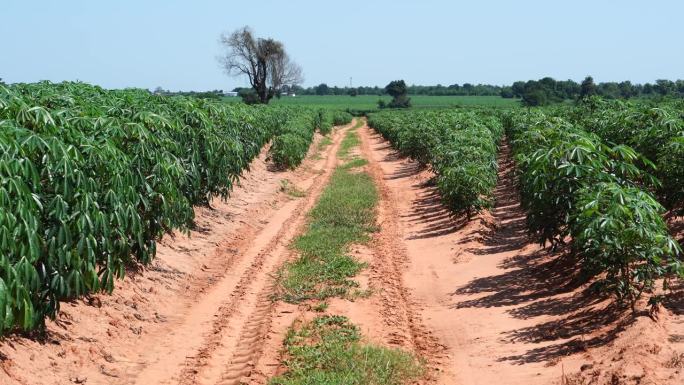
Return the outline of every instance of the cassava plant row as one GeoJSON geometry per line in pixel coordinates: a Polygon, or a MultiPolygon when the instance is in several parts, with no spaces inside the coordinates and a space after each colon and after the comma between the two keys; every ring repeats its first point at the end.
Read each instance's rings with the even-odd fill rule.
{"type": "Polygon", "coordinates": [[[319,111],[303,108],[253,107],[192,98],[157,96],[145,90],[107,90],[81,83],[44,83],[0,86],[0,333],[17,329],[30,330],[43,325],[46,317],[54,317],[61,301],[100,291],[112,292],[115,279],[122,278],[128,264],[148,264],[155,257],[157,241],[164,233],[174,230],[188,231],[193,222],[193,205],[207,205],[213,197],[227,198],[235,182],[269,140],[276,141],[271,151],[276,151],[284,136],[298,136],[297,145],[289,148],[287,166],[298,164],[306,153],[313,134],[313,120],[319,111]]]}
{"type": "Polygon", "coordinates": [[[655,305],[660,299],[655,290],[655,285],[660,279],[666,289],[670,280],[683,274],[680,246],[670,235],[663,219],[664,209],[647,187],[657,185],[658,181],[651,173],[656,167],[631,147],[621,144],[608,144],[599,137],[557,116],[547,116],[545,112],[532,110],[527,112],[512,112],[504,119],[508,135],[511,139],[518,169],[522,203],[527,212],[527,221],[530,232],[543,244],[548,243],[556,246],[570,241],[573,254],[579,258],[584,273],[602,290],[614,294],[620,302],[627,302],[633,306],[643,293],[652,293],[651,303],[655,305]]]}
{"type": "Polygon", "coordinates": [[[492,193],[497,181],[497,149],[503,130],[499,117],[478,111],[436,110],[434,111],[389,111],[372,114],[369,119],[369,124],[388,140],[403,154],[431,168],[436,173],[436,184],[444,202],[453,212],[472,214],[492,205],[492,193]]]}

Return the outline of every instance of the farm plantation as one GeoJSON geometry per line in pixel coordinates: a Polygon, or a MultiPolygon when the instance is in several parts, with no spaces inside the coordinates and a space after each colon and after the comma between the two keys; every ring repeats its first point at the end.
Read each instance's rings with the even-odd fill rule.
{"type": "Polygon", "coordinates": [[[635,367],[657,384],[680,381],[681,334],[682,218],[684,203],[684,126],[681,101],[614,101],[591,97],[576,103],[533,109],[484,105],[373,111],[353,118],[340,104],[311,100],[310,105],[253,106],[191,97],[154,95],[144,90],[109,91],[86,83],[43,83],[2,86],[0,97],[0,178],[0,245],[2,252],[0,295],[4,381],[11,383],[232,383],[313,384],[489,383],[504,375],[512,383],[588,383],[618,378],[628,384],[635,367]],[[29,366],[46,368],[28,379],[29,366]]]}

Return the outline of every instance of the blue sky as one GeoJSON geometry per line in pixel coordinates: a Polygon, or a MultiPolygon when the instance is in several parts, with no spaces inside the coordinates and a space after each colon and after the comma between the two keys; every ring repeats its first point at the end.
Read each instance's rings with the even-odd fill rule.
{"type": "Polygon", "coordinates": [[[347,0],[338,2],[293,0],[287,1],[145,0],[75,1],[2,0],[0,15],[0,77],[9,82],[80,80],[110,88],[131,87],[153,88],[159,86],[173,90],[229,89],[247,84],[244,79],[226,77],[215,60],[221,51],[217,36],[249,24],[258,35],[274,37],[284,42],[292,57],[303,67],[307,86],[325,82],[331,85],[347,85],[351,76],[355,85],[384,85],[391,80],[401,78],[412,84],[492,83],[503,84],[546,76],[579,80],[590,73],[598,81],[630,80],[641,83],[661,78],[684,78],[684,22],[684,1],[583,0],[567,1],[492,0],[464,1],[347,0]]]}

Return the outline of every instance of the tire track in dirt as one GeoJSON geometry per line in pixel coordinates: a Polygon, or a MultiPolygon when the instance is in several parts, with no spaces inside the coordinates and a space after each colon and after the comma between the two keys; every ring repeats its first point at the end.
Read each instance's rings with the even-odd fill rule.
{"type": "Polygon", "coordinates": [[[486,310],[468,313],[465,318],[455,311],[454,290],[481,275],[496,274],[499,262],[520,251],[525,242],[517,243],[519,232],[525,230],[516,222],[521,214],[515,203],[515,194],[510,185],[500,185],[497,189],[498,205],[492,215],[485,213],[471,221],[454,216],[441,204],[439,194],[429,181],[434,175],[416,163],[398,156],[388,143],[378,135],[365,127],[363,134],[364,140],[371,149],[371,157],[377,165],[378,178],[387,185],[389,199],[395,204],[396,242],[401,244],[409,265],[404,274],[404,285],[414,298],[415,318],[421,319],[432,334],[426,342],[432,381],[442,384],[477,384],[494,383],[496,377],[505,384],[522,373],[527,376],[530,369],[520,369],[506,362],[497,361],[504,343],[501,336],[491,330],[495,323],[505,322],[498,313],[486,310]],[[478,255],[488,253],[490,249],[492,254],[487,263],[478,263],[478,255]],[[504,232],[490,231],[490,227],[497,228],[492,222],[498,222],[504,232]],[[492,365],[507,369],[497,375],[492,365]],[[486,234],[494,234],[497,239],[485,240],[486,234]],[[489,248],[485,243],[497,242],[489,248]]]}
{"type": "MultiPolygon", "coordinates": [[[[381,307],[380,311],[385,327],[383,331],[385,341],[390,345],[412,351],[427,361],[428,368],[434,369],[443,348],[424,325],[417,308],[408,288],[404,285],[403,278],[409,260],[403,239],[403,232],[400,226],[400,215],[395,203],[395,198],[377,159],[375,150],[371,144],[370,129],[365,124],[358,132],[362,156],[368,161],[368,171],[377,186],[380,198],[378,204],[378,221],[380,230],[373,238],[371,245],[374,257],[371,267],[371,287],[378,291],[381,307]]],[[[428,381],[433,377],[429,374],[428,381]]]]}
{"type": "Polygon", "coordinates": [[[239,383],[243,377],[248,377],[258,358],[263,344],[257,342],[268,332],[273,306],[272,297],[275,291],[274,284],[274,275],[291,254],[288,248],[289,243],[302,229],[306,221],[306,214],[315,204],[332,174],[336,163],[336,154],[347,128],[336,130],[333,136],[333,144],[329,147],[323,172],[316,177],[305,198],[293,201],[281,210],[271,222],[248,246],[242,258],[252,263],[247,269],[241,270],[240,279],[230,294],[230,299],[220,307],[219,313],[215,315],[211,330],[205,337],[201,347],[194,356],[188,358],[183,365],[179,384],[228,384],[239,383]]]}

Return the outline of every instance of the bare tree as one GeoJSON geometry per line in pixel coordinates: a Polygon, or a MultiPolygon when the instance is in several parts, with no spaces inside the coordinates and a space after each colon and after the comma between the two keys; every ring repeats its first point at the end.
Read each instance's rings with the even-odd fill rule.
{"type": "Polygon", "coordinates": [[[266,104],[274,96],[279,95],[283,86],[300,85],[303,81],[302,69],[290,59],[284,47],[283,43],[270,38],[256,38],[251,30],[246,26],[230,34],[222,34],[220,41],[227,51],[225,55],[219,58],[220,63],[227,73],[232,76],[246,75],[260,102],[266,104]]]}

